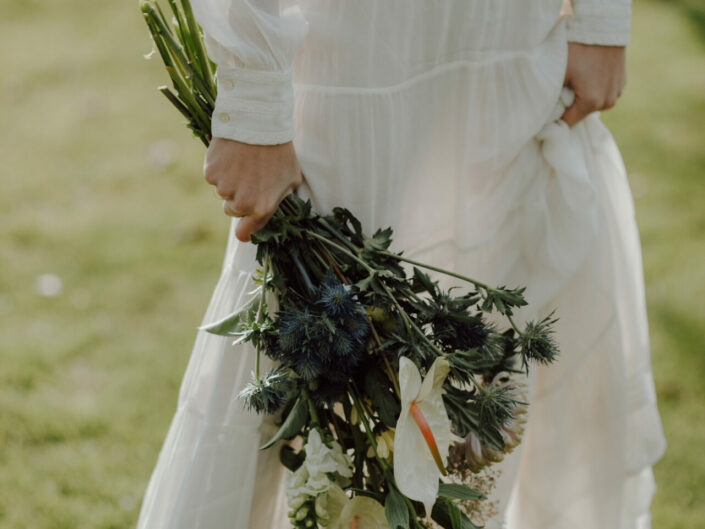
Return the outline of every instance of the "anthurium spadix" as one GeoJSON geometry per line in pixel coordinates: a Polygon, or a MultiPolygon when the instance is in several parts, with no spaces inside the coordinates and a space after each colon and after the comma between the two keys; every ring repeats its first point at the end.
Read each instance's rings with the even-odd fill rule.
{"type": "Polygon", "coordinates": [[[442,387],[449,371],[449,365],[447,359],[440,357],[435,360],[423,381],[416,365],[406,357],[401,357],[399,364],[399,382],[401,393],[401,410],[395,431],[393,461],[395,480],[400,491],[409,498],[422,502],[429,516],[438,494],[440,475],[446,473],[445,469],[451,436],[451,422],[447,414],[442,398],[442,387]]]}

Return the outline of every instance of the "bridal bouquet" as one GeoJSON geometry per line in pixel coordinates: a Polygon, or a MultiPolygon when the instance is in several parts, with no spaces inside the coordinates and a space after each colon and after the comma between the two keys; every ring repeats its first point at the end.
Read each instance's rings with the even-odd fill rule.
{"type": "MultiPolygon", "coordinates": [[[[352,212],[338,207],[326,216],[315,213],[308,202],[289,194],[265,228],[253,236],[259,264],[250,301],[241,310],[205,327],[208,332],[230,337],[237,343],[251,343],[257,358],[250,383],[240,392],[245,406],[258,413],[277,414],[282,423],[277,433],[260,448],[265,449],[284,439],[279,458],[289,470],[286,484],[291,523],[296,528],[356,529],[409,529],[440,526],[446,529],[466,529],[477,527],[471,520],[484,496],[471,477],[500,459],[520,442],[526,404],[514,376],[529,368],[531,362],[550,363],[558,353],[552,334],[553,316],[518,327],[513,318],[515,310],[525,305],[522,288],[492,287],[477,280],[421,263],[391,250],[392,232],[388,227],[368,235],[352,212]],[[463,292],[442,289],[428,272],[451,276],[469,287],[463,292]],[[264,353],[276,366],[264,373],[260,369],[260,358],[264,353]],[[491,313],[506,321],[506,330],[488,320],[491,313]]],[[[206,55],[201,34],[187,0],[169,0],[171,15],[169,20],[154,0],[142,2],[142,12],[174,86],[159,88],[187,119],[189,128],[207,145],[210,140],[210,118],[215,98],[214,66],[206,55]]]]}

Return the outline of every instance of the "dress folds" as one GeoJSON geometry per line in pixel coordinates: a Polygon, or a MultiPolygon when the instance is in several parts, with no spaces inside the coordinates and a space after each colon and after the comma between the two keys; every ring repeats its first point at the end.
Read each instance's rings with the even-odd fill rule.
{"type": "MultiPolygon", "coordinates": [[[[306,0],[285,3],[282,19],[275,18],[270,1],[258,12],[245,0],[242,15],[262,30],[244,40],[210,37],[209,53],[220,58],[218,77],[234,81],[215,113],[240,112],[238,124],[213,119],[223,137],[247,141],[250,133],[274,144],[291,133],[305,180],[298,192],[323,213],[338,205],[350,208],[368,231],[392,225],[395,249],[411,257],[472,276],[490,284],[527,287],[528,310],[520,318],[542,318],[556,308],[560,359],[550,366],[535,368],[530,379],[530,412],[522,446],[497,466],[502,474],[491,497],[499,512],[486,526],[513,529],[647,529],[654,484],[651,468],[665,448],[651,373],[640,244],[625,167],[612,137],[595,112],[571,129],[559,118],[573,95],[564,85],[569,30],[559,0],[332,1],[306,0]],[[244,101],[238,77],[248,67],[248,78],[269,85],[263,96],[277,101],[244,101]]],[[[178,405],[144,497],[137,529],[284,529],[289,528],[278,449],[257,450],[275,431],[274,419],[247,412],[237,397],[255,365],[250,345],[231,345],[228,339],[199,331],[180,389],[178,405]]],[[[206,324],[245,304],[252,288],[255,248],[237,241],[232,223],[221,275],[204,318],[206,324]]],[[[201,0],[193,6],[205,31],[228,31],[211,25],[207,13],[224,2],[201,0]]]]}

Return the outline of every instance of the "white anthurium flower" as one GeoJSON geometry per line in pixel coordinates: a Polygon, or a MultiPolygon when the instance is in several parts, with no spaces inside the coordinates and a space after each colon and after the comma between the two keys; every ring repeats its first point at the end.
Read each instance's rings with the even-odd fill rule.
{"type": "Polygon", "coordinates": [[[394,475],[399,490],[408,497],[423,503],[428,517],[438,495],[440,474],[446,474],[447,459],[451,435],[451,423],[442,400],[443,384],[449,372],[449,364],[446,358],[440,357],[435,360],[423,381],[418,369],[413,362],[405,357],[401,357],[399,364],[399,382],[401,393],[401,412],[395,429],[393,457],[394,475]]]}
{"type": "Polygon", "coordinates": [[[326,494],[318,497],[316,501],[317,512],[325,510],[328,522],[324,525],[325,529],[390,529],[385,514],[384,507],[378,502],[372,498],[364,496],[356,496],[350,499],[340,487],[335,485],[326,494]]]}

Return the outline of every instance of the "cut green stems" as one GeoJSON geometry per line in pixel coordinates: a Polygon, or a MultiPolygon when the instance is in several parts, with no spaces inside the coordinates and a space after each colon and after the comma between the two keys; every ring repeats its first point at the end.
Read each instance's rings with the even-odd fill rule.
{"type": "Polygon", "coordinates": [[[389,251],[384,250],[379,252],[383,255],[411,264],[449,276],[457,278],[474,285],[475,286],[484,289],[488,291],[493,289],[484,283],[467,277],[457,273],[446,270],[411,259],[408,258],[389,251]]]}
{"type": "MultiPolygon", "coordinates": [[[[261,324],[266,293],[267,285],[267,279],[269,264],[269,260],[265,258],[262,283],[262,291],[261,291],[256,319],[258,325],[261,324]]],[[[256,347],[255,377],[257,382],[260,382],[260,360],[261,352],[259,342],[256,347]]]]}

